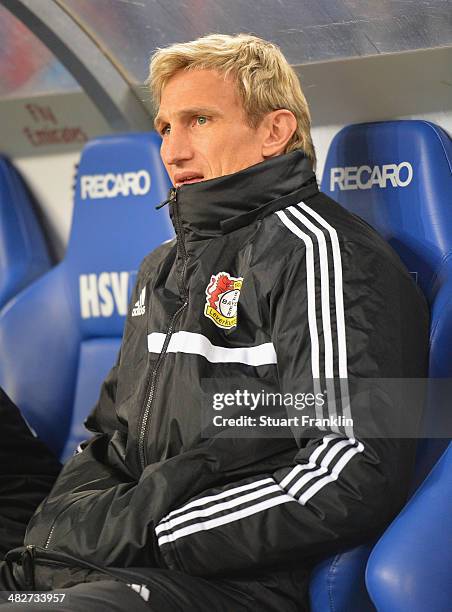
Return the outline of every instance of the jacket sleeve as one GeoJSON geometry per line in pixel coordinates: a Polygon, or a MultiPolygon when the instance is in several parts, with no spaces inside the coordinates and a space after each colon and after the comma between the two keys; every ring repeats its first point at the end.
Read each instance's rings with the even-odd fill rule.
{"type": "Polygon", "coordinates": [[[370,249],[346,243],[328,261],[318,262],[318,253],[301,249],[284,266],[285,272],[271,295],[270,306],[280,385],[282,392],[308,391],[317,383],[329,392],[324,414],[329,417],[342,414],[353,417],[353,425],[312,427],[309,431],[294,430],[298,449],[293,454],[293,460],[282,468],[206,490],[165,515],[155,529],[161,553],[168,567],[203,576],[254,569],[326,555],[372,538],[389,522],[405,501],[414,457],[415,440],[386,437],[392,426],[379,410],[377,394],[364,419],[371,417],[372,438],[361,437],[359,432],[369,430],[369,423],[360,423],[360,405],[356,407],[347,390],[348,382],[359,379],[425,375],[428,320],[425,303],[406,272],[397,264],[370,249]]]}

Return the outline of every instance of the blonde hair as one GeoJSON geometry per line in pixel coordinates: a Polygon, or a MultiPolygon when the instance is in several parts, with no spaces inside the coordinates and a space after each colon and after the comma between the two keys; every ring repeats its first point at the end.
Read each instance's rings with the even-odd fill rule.
{"type": "Polygon", "coordinates": [[[297,128],[286,148],[285,153],[298,149],[302,149],[315,166],[315,152],[310,132],[311,122],[309,108],[298,79],[293,69],[288,63],[278,46],[255,36],[247,34],[229,35],[211,34],[190,42],[174,44],[166,48],[158,49],[151,59],[149,77],[146,82],[150,87],[155,107],[159,106],[162,91],[168,81],[179,70],[212,69],[226,76],[230,75],[235,82],[249,124],[255,129],[266,114],[277,109],[287,109],[293,113],[297,121],[297,128]]]}

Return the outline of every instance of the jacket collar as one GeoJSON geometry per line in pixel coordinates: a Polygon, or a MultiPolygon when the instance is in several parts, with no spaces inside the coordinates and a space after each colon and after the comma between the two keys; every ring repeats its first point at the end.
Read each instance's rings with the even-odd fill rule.
{"type": "Polygon", "coordinates": [[[180,187],[176,191],[176,203],[170,199],[170,216],[175,224],[175,206],[183,227],[187,232],[207,237],[229,232],[275,211],[290,205],[310,196],[318,190],[314,172],[312,170],[310,161],[300,149],[292,152],[269,159],[233,174],[180,187]]]}

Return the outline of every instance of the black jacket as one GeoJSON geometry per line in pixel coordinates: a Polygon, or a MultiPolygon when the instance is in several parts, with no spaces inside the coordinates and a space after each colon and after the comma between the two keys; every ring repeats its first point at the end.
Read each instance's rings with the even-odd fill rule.
{"type": "Polygon", "coordinates": [[[27,524],[34,513],[38,505],[49,493],[61,469],[61,464],[45,444],[35,437],[24,420],[19,410],[0,387],[0,561],[7,551],[22,544],[27,524]]]}
{"type": "MultiPolygon", "coordinates": [[[[350,387],[359,379],[420,377],[426,374],[428,314],[423,298],[393,251],[369,226],[318,191],[315,178],[303,153],[297,150],[231,175],[172,190],[169,205],[178,239],[159,247],[142,262],[125,328],[120,357],[104,383],[98,403],[86,424],[96,435],[65,466],[50,495],[33,516],[25,542],[111,567],[158,566],[201,576],[254,576],[258,570],[305,565],[318,557],[368,539],[380,531],[400,508],[406,496],[414,449],[412,441],[386,437],[391,427],[379,406],[385,401],[376,393],[367,409],[353,399],[350,387]],[[230,391],[248,383],[262,389],[284,393],[326,391],[327,400],[315,415],[353,417],[354,424],[290,426],[291,435],[267,432],[267,437],[242,437],[229,421],[206,438],[212,415],[222,415],[204,400],[206,389],[230,391]]],[[[234,406],[236,415],[250,415],[250,408],[234,406]]]]}

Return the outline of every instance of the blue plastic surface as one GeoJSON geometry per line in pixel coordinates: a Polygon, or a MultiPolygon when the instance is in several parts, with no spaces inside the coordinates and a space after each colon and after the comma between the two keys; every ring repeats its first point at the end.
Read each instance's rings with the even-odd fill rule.
{"type": "Polygon", "coordinates": [[[46,242],[34,207],[29,193],[19,174],[7,159],[0,157],[0,309],[4,306],[12,297],[51,267],[51,260],[46,242]]]}
{"type": "Polygon", "coordinates": [[[433,302],[437,276],[452,252],[452,193],[451,186],[452,164],[452,143],[449,136],[439,127],[426,121],[410,121],[406,120],[352,125],[345,128],[336,135],[329,149],[322,181],[322,190],[377,229],[398,253],[408,270],[416,274],[418,283],[429,300],[433,302]]]}
{"type": "Polygon", "coordinates": [[[373,612],[375,608],[369,598],[365,584],[365,567],[373,545],[364,544],[363,545],[340,553],[323,561],[315,566],[312,572],[310,582],[310,607],[312,611],[359,612],[373,612]]]}
{"type": "MultiPolygon", "coordinates": [[[[437,126],[425,121],[390,121],[348,126],[335,136],[328,153],[321,189],[349,210],[358,215],[378,230],[397,252],[424,292],[431,306],[429,377],[452,377],[452,144],[449,136],[437,126]]],[[[438,522],[439,515],[446,521],[445,508],[438,508],[439,499],[430,494],[423,504],[423,520],[428,521],[429,512],[438,534],[430,541],[409,549],[413,559],[407,565],[401,551],[398,557],[400,538],[392,539],[391,528],[383,535],[379,562],[373,561],[373,576],[380,571],[379,578],[372,578],[372,596],[379,610],[394,612],[401,610],[439,610],[428,605],[429,582],[423,580],[423,557],[428,553],[428,564],[443,577],[444,549],[435,545],[442,528],[438,522]],[[392,582],[399,584],[402,579],[407,590],[413,584],[412,593],[406,600],[412,602],[411,596],[423,589],[424,607],[401,607],[401,598],[395,606],[383,604],[396,596],[396,588],[387,597],[378,590],[386,589],[392,582]],[[393,563],[384,565],[385,554],[392,549],[393,563]]],[[[336,611],[357,612],[373,608],[363,582],[366,553],[365,547],[359,547],[327,559],[314,569],[310,587],[312,612],[336,611]]],[[[419,442],[414,489],[422,481],[445,447],[445,440],[427,439],[419,442]]],[[[428,538],[427,531],[420,531],[413,520],[409,525],[414,538],[428,538]]],[[[427,419],[435,418],[435,401],[427,406],[427,419]]],[[[400,526],[397,533],[405,533],[403,513],[395,520],[400,526]]],[[[442,610],[452,610],[452,597],[442,610]]],[[[452,510],[449,492],[449,522],[452,510]]],[[[439,590],[442,581],[439,577],[436,585],[439,590]]]]}
{"type": "Polygon", "coordinates": [[[155,205],[166,199],[170,183],[159,156],[160,137],[155,133],[103,137],[90,142],[83,151],[78,172],[72,224],[68,249],[62,262],[16,297],[0,315],[0,384],[21,409],[32,427],[60,455],[64,450],[65,458],[80,440],[82,422],[92,408],[99,391],[99,382],[113,363],[121,337],[129,300],[140,262],[145,255],[174,234],[166,207],[156,212],[155,205]]]}
{"type": "Polygon", "coordinates": [[[80,345],[74,403],[69,434],[61,459],[64,463],[73,453],[80,443],[90,437],[91,433],[84,427],[83,422],[87,415],[87,407],[94,406],[98,398],[102,382],[116,359],[121,343],[120,338],[98,338],[83,341],[80,345]]]}
{"type": "Polygon", "coordinates": [[[451,577],[452,559],[452,445],[451,443],[430,474],[400,514],[393,522],[375,547],[370,557],[366,574],[366,582],[372,598],[380,612],[445,612],[452,610],[452,582],[451,577]]]}

